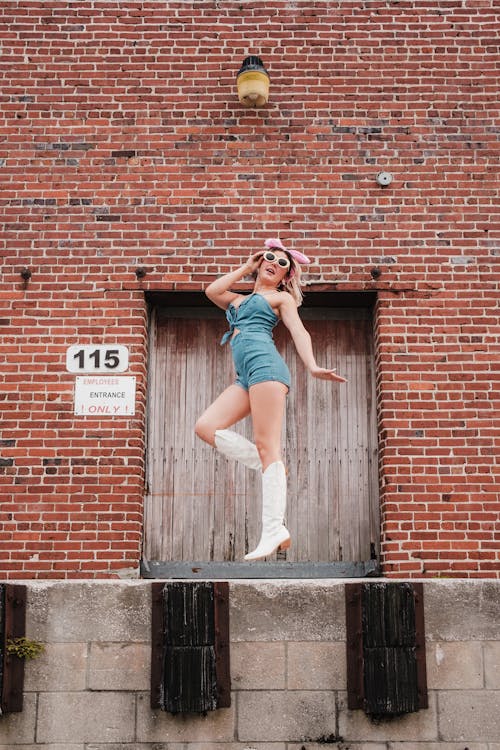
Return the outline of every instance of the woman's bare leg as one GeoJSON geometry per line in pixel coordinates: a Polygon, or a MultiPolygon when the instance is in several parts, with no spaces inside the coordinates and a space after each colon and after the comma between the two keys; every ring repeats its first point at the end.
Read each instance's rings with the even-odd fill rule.
{"type": "Polygon", "coordinates": [[[250,408],[252,419],[254,440],[261,459],[263,471],[271,464],[277,461],[281,461],[281,437],[287,389],[285,385],[276,381],[268,381],[250,386],[249,392],[250,408]]]}
{"type": "Polygon", "coordinates": [[[250,402],[255,441],[258,449],[263,469],[262,480],[262,524],[260,541],[254,550],[245,555],[245,560],[250,561],[261,559],[270,555],[280,548],[289,548],[291,541],[289,532],[284,524],[284,518],[286,510],[286,472],[281,457],[281,434],[287,387],[279,382],[270,381],[250,386],[250,402]]]}
{"type": "Polygon", "coordinates": [[[221,393],[217,398],[205,411],[198,420],[195,427],[196,434],[204,441],[215,447],[215,431],[228,428],[236,423],[250,414],[250,401],[248,392],[240,386],[233,384],[221,393]]]}

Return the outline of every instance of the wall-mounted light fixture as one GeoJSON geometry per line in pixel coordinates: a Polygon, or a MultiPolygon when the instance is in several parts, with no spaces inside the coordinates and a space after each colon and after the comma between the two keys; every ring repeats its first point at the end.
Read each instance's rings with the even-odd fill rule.
{"type": "Polygon", "coordinates": [[[239,102],[246,107],[259,107],[263,106],[267,103],[269,95],[269,76],[260,57],[255,56],[248,56],[244,60],[237,76],[237,83],[239,102]]]}

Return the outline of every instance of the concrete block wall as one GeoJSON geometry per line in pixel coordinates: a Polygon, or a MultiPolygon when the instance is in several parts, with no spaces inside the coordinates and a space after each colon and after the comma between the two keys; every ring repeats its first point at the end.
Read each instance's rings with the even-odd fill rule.
{"type": "Polygon", "coordinates": [[[151,582],[33,582],[28,584],[28,636],[46,644],[44,656],[27,663],[24,712],[0,717],[0,750],[322,750],[327,747],[348,750],[500,750],[500,583],[496,581],[429,581],[425,583],[425,607],[429,709],[389,721],[372,722],[362,711],[348,711],[346,687],[344,581],[232,581],[230,590],[232,706],[203,716],[175,716],[149,708],[151,582]]]}

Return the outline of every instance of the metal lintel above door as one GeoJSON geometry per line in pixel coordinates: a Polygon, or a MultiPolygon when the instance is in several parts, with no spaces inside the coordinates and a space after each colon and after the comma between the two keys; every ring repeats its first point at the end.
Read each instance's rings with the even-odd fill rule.
{"type": "Polygon", "coordinates": [[[377,577],[381,575],[378,561],[374,560],[355,562],[307,562],[303,563],[281,562],[260,563],[230,562],[201,562],[149,561],[143,560],[141,564],[141,577],[145,579],[205,579],[216,580],[239,579],[308,579],[331,578],[356,578],[377,577]]]}

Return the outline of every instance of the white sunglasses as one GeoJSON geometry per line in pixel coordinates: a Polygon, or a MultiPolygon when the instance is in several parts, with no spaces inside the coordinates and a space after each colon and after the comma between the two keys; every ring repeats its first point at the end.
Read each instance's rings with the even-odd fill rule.
{"type": "Polygon", "coordinates": [[[276,263],[283,268],[287,268],[290,267],[290,262],[288,258],[284,257],[279,257],[274,253],[270,251],[266,251],[263,256],[265,260],[271,263],[276,263]]]}

